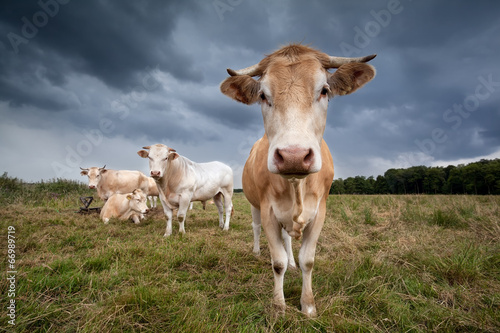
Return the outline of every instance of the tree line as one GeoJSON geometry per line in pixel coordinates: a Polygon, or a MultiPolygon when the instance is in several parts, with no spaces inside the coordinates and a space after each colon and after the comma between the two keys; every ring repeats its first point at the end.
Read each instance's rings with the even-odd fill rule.
{"type": "Polygon", "coordinates": [[[349,177],[345,179],[335,179],[332,184],[330,190],[330,194],[474,194],[479,195],[500,194],[500,159],[487,160],[483,159],[466,165],[462,164],[456,166],[450,165],[446,167],[436,167],[416,166],[403,169],[389,169],[382,175],[375,177],[371,176],[367,178],[363,176],[349,177]]]}

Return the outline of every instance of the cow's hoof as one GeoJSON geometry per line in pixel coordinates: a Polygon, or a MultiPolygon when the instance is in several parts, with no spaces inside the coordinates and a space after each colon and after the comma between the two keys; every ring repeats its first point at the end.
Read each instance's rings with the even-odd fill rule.
{"type": "Polygon", "coordinates": [[[279,302],[281,303],[274,302],[273,305],[274,309],[276,313],[276,314],[280,315],[284,315],[286,310],[286,304],[284,303],[279,302]]]}
{"type": "Polygon", "coordinates": [[[303,308],[302,306],[302,311],[306,317],[307,316],[309,318],[315,318],[317,317],[317,313],[316,308],[315,306],[304,306],[303,308]]]}

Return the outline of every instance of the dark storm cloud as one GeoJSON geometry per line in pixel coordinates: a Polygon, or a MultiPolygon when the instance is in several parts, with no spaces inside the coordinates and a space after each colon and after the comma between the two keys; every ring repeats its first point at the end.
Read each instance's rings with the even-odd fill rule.
{"type": "MultiPolygon", "coordinates": [[[[199,155],[219,155],[219,159],[236,159],[219,146],[249,146],[249,133],[262,131],[262,116],[258,105],[247,106],[231,100],[220,93],[218,84],[227,77],[226,67],[236,69],[252,65],[281,46],[293,42],[308,44],[327,53],[340,56],[379,55],[371,62],[377,69],[377,77],[355,94],[333,98],[330,102],[326,137],[334,149],[334,157],[341,161],[339,170],[343,176],[381,172],[369,160],[384,161],[383,167],[396,165],[403,155],[422,157],[408,160],[411,165],[436,160],[454,160],[483,156],[500,151],[500,70],[497,59],[500,52],[500,2],[489,0],[471,2],[391,0],[361,1],[306,1],[228,0],[202,1],[34,0],[30,1],[6,1],[0,17],[0,115],[9,119],[9,126],[16,125],[24,131],[49,129],[53,137],[65,136],[75,152],[88,131],[99,129],[103,119],[111,119],[115,127],[106,136],[108,141],[128,147],[162,141],[185,143],[186,149],[202,142],[205,150],[213,144],[216,154],[200,150],[199,155]],[[127,110],[127,117],[119,118],[127,110]]],[[[93,147],[93,154],[106,149],[103,145],[93,147]]],[[[61,142],[60,155],[66,154],[67,146],[61,142]]],[[[91,153],[81,159],[100,160],[91,153]]],[[[246,152],[235,163],[244,163],[246,152]]],[[[197,156],[194,147],[190,156],[197,156]]]]}
{"type": "MultiPolygon", "coordinates": [[[[199,80],[201,73],[193,69],[191,56],[172,41],[172,33],[176,20],[187,8],[182,6],[187,2],[168,2],[72,1],[64,5],[60,4],[56,7],[57,1],[41,1],[41,3],[50,3],[49,10],[56,14],[41,16],[36,13],[47,13],[37,1],[12,1],[5,5],[8,9],[2,17],[1,33],[3,46],[2,69],[11,68],[6,74],[35,76],[29,65],[32,62],[47,69],[45,76],[54,86],[65,83],[65,76],[72,72],[76,72],[94,76],[111,86],[125,90],[133,88],[136,74],[148,66],[158,66],[181,80],[199,80]],[[46,18],[45,22],[39,17],[46,18]]],[[[6,82],[11,76],[4,77],[6,82]]]]}

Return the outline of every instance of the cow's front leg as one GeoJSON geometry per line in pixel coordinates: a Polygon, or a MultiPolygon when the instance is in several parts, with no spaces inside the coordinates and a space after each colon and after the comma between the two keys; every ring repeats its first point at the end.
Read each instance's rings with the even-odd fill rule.
{"type": "MultiPolygon", "coordinates": [[[[132,219],[135,224],[139,224],[140,222],[139,216],[135,214],[133,216],[132,214],[132,219]]],[[[143,215],[140,216],[143,217],[143,215]]]]}
{"type": "Polygon", "coordinates": [[[262,225],[267,238],[271,256],[271,260],[274,277],[274,283],[273,302],[279,312],[284,312],[286,308],[283,287],[284,276],[287,269],[288,262],[287,254],[282,242],[281,231],[281,227],[274,216],[271,216],[269,208],[265,210],[263,206],[261,212],[262,225]],[[269,213],[263,213],[266,211],[269,213]]]}
{"type": "Polygon", "coordinates": [[[316,245],[324,222],[326,209],[326,205],[323,201],[320,205],[318,214],[313,222],[306,226],[303,233],[303,241],[299,253],[299,264],[302,271],[303,281],[301,299],[301,310],[307,317],[315,317],[317,314],[312,287],[312,271],[313,269],[316,245]]]}
{"type": "Polygon", "coordinates": [[[179,232],[184,234],[185,232],[185,226],[184,228],[185,221],[187,214],[188,209],[191,202],[191,197],[189,196],[184,195],[180,195],[178,212],[177,215],[178,220],[179,224],[179,232]]]}
{"type": "Polygon", "coordinates": [[[159,196],[166,218],[166,230],[164,236],[165,237],[169,237],[172,233],[172,219],[173,211],[169,206],[168,201],[166,197],[159,187],[159,196]]]}
{"type": "Polygon", "coordinates": [[[164,212],[166,216],[166,230],[164,236],[164,237],[168,237],[169,236],[172,234],[172,218],[173,212],[165,203],[163,206],[164,212]]]}

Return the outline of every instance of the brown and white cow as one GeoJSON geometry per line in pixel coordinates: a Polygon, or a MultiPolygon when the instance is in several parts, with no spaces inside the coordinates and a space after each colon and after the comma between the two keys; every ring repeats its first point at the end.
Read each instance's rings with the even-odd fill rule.
{"type": "Polygon", "coordinates": [[[105,165],[103,168],[94,167],[88,168],[80,168],[82,176],[87,175],[89,182],[89,188],[93,189],[97,189],[97,193],[101,200],[105,201],[116,193],[130,193],[135,189],[141,189],[146,195],[149,191],[149,186],[150,182],[147,176],[139,171],[105,169],[105,165]]]}
{"type": "Polygon", "coordinates": [[[364,63],[376,57],[374,55],[361,58],[348,58],[334,57],[300,44],[291,44],[267,56],[256,65],[237,71],[228,69],[229,77],[221,83],[220,89],[224,94],[237,101],[247,104],[260,103],[265,127],[265,135],[254,144],[243,171],[243,190],[252,207],[254,238],[254,253],[260,253],[259,242],[261,224],[268,240],[274,277],[274,302],[282,312],[286,307],[283,290],[283,278],[288,265],[295,266],[290,237],[302,240],[298,258],[303,277],[301,300],[301,311],[309,317],[316,316],[316,309],[312,288],[312,272],[317,241],[325,219],[326,203],[334,173],[332,157],[323,136],[326,123],[328,102],[332,96],[350,94],[375,77],[375,70],[372,66],[364,63]],[[328,72],[332,68],[338,68],[334,73],[328,72]],[[254,76],[260,77],[257,81],[254,76]]]}
{"type": "Polygon", "coordinates": [[[155,144],[137,152],[140,157],[149,159],[150,172],[157,184],[161,201],[167,220],[165,237],[170,236],[172,232],[172,217],[174,209],[178,209],[177,217],[179,222],[179,232],[185,233],[184,223],[189,205],[193,201],[201,201],[204,208],[206,201],[213,198],[219,212],[219,227],[225,230],[229,230],[230,217],[232,213],[233,173],[230,167],[220,162],[196,163],[183,156],[179,155],[174,149],[162,144],[155,144]],[[226,220],[223,219],[225,205],[226,220]]]}
{"type": "Polygon", "coordinates": [[[122,194],[116,193],[109,197],[101,210],[100,217],[104,222],[107,225],[111,217],[117,218],[123,220],[132,219],[138,225],[140,221],[149,210],[146,204],[146,195],[141,189],[134,189],[132,193],[122,194]]]}

